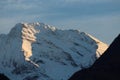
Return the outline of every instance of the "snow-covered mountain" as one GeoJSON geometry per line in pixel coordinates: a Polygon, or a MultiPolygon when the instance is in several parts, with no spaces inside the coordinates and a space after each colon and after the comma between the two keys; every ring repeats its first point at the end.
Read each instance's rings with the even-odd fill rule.
{"type": "Polygon", "coordinates": [[[60,30],[54,27],[41,23],[19,23],[11,30],[9,34],[5,35],[6,34],[1,34],[0,37],[0,73],[4,73],[7,76],[12,80],[66,80],[75,72],[81,69],[86,67],[90,67],[99,56],[106,50],[108,46],[104,43],[84,32],[80,32],[79,30],[60,30]]]}

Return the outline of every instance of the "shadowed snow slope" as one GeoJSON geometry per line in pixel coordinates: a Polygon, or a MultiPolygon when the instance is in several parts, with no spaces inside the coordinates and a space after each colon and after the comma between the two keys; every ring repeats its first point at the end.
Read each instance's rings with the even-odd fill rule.
{"type": "Polygon", "coordinates": [[[90,67],[98,57],[102,55],[102,53],[106,50],[108,46],[104,43],[100,41],[88,34],[83,32],[81,32],[78,30],[60,30],[54,27],[41,23],[19,23],[11,30],[9,34],[6,35],[2,34],[0,36],[0,73],[4,73],[6,75],[12,80],[30,80],[28,79],[35,80],[67,80],[72,74],[78,70],[83,68],[90,67]]]}

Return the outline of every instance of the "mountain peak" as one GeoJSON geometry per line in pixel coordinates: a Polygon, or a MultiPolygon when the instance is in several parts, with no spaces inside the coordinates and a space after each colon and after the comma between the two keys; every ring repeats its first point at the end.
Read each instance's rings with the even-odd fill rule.
{"type": "Polygon", "coordinates": [[[61,30],[49,25],[47,25],[43,23],[18,23],[10,32],[9,34],[5,36],[1,35],[0,38],[0,45],[4,45],[2,46],[0,46],[0,61],[1,67],[0,65],[1,70],[0,71],[5,74],[12,79],[14,78],[17,73],[20,77],[20,80],[26,78],[30,77],[35,78],[33,77],[38,76],[37,78],[39,79],[48,80],[52,79],[53,80],[59,80],[63,79],[64,80],[68,79],[68,77],[72,75],[75,71],[79,70],[79,68],[87,67],[91,66],[98,57],[106,50],[108,46],[104,43],[88,34],[84,32],[80,32],[80,30],[61,30]],[[7,71],[4,71],[8,69],[10,69],[9,75],[10,73],[11,75],[11,76],[6,74],[7,71]],[[24,76],[20,74],[22,73],[25,75],[24,76]],[[101,48],[104,46],[104,47],[102,50],[101,48]],[[3,67],[6,66],[6,68],[3,67]],[[64,75],[61,74],[64,73],[64,75]],[[57,72],[57,76],[56,74],[57,72]]]}

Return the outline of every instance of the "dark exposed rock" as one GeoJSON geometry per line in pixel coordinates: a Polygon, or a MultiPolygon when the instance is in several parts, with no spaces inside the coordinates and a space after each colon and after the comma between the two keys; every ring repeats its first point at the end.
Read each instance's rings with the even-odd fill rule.
{"type": "Polygon", "coordinates": [[[87,69],[84,69],[75,73],[69,80],[120,80],[120,34],[113,42],[110,46],[104,53],[91,67],[87,69]]]}
{"type": "Polygon", "coordinates": [[[0,80],[10,80],[8,77],[3,74],[0,73],[0,80]]]}

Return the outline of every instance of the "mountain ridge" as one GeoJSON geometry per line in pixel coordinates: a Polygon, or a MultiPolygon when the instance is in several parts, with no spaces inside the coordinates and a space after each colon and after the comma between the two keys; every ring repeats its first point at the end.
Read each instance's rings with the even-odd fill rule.
{"type": "Polygon", "coordinates": [[[84,80],[119,80],[120,78],[120,67],[119,69],[120,65],[120,59],[119,61],[120,53],[119,47],[120,43],[120,33],[114,40],[109,47],[100,58],[95,61],[95,62],[91,67],[81,70],[78,71],[71,76],[69,80],[81,80],[79,79],[84,80]]]}

